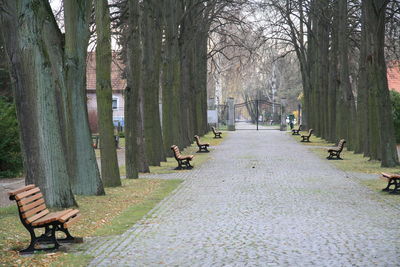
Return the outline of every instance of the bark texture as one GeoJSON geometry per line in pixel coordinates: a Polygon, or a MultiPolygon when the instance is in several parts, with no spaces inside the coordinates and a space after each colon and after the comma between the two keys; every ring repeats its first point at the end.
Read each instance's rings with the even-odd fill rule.
{"type": "Polygon", "coordinates": [[[87,49],[89,37],[89,18],[92,5],[90,1],[82,0],[64,1],[65,35],[65,48],[64,65],[67,90],[67,109],[68,113],[66,118],[67,126],[65,130],[67,141],[67,149],[69,157],[69,170],[71,174],[71,184],[74,193],[80,195],[103,195],[105,194],[92,144],[91,134],[89,129],[88,116],[86,101],[86,67],[87,49]]]}
{"type": "Polygon", "coordinates": [[[98,0],[95,4],[97,41],[96,52],[96,95],[98,115],[98,120],[100,140],[101,166],[101,173],[103,182],[105,186],[120,186],[121,184],[114,135],[114,128],[112,114],[112,98],[111,75],[111,63],[112,57],[111,48],[110,15],[107,0],[98,0]]]}
{"type": "Polygon", "coordinates": [[[142,19],[143,23],[143,29],[147,29],[142,31],[143,43],[142,49],[143,53],[142,60],[142,80],[144,107],[144,132],[146,147],[146,155],[150,165],[159,166],[161,161],[166,161],[164,150],[161,125],[159,101],[160,79],[161,49],[161,16],[162,1],[149,0],[143,2],[143,15],[142,19]]]}
{"type": "Polygon", "coordinates": [[[138,171],[149,172],[149,168],[145,151],[145,147],[143,127],[143,119],[141,106],[143,102],[142,99],[143,95],[141,87],[141,55],[140,32],[141,31],[139,1],[137,0],[129,0],[128,4],[129,12],[129,18],[126,49],[127,55],[127,83],[128,83],[125,94],[125,128],[126,154],[126,172],[127,178],[138,178],[138,171]]]}
{"type": "Polygon", "coordinates": [[[363,0],[362,3],[365,14],[365,23],[366,53],[366,71],[368,78],[368,107],[370,142],[370,156],[381,160],[382,167],[392,167],[399,164],[395,141],[393,121],[391,110],[391,104],[387,81],[387,71],[384,54],[385,28],[385,14],[388,2],[389,1],[363,0]]]}
{"type": "Polygon", "coordinates": [[[1,0],[0,5],[0,16],[7,53],[10,61],[10,69],[13,87],[15,91],[15,97],[20,128],[25,171],[27,184],[34,183],[40,187],[44,194],[46,204],[52,207],[69,207],[76,204],[71,190],[63,131],[66,124],[66,90],[63,69],[62,37],[52,14],[51,8],[47,1],[13,0],[1,0]]]}

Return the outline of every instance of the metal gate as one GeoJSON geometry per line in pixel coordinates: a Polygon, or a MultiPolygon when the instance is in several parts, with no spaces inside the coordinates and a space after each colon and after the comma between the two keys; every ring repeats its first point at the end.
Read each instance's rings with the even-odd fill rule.
{"type": "Polygon", "coordinates": [[[238,130],[263,130],[280,129],[273,126],[280,125],[281,119],[281,104],[275,103],[265,100],[255,99],[257,100],[250,100],[243,103],[235,104],[234,108],[235,128],[238,130]],[[241,127],[237,127],[238,124],[241,127]]]}

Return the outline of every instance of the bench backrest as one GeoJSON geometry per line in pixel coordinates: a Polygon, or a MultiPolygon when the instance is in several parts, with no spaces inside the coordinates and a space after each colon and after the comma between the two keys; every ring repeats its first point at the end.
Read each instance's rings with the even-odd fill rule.
{"type": "Polygon", "coordinates": [[[312,137],[311,136],[314,130],[313,129],[309,129],[308,136],[308,137],[312,137]]]}
{"type": "Polygon", "coordinates": [[[39,187],[37,187],[33,184],[31,184],[19,189],[12,191],[8,192],[10,200],[16,200],[17,204],[21,218],[21,221],[26,224],[30,224],[35,221],[51,212],[46,207],[45,201],[39,187]]]}
{"type": "Polygon", "coordinates": [[[345,142],[346,143],[345,139],[341,139],[338,144],[338,148],[341,152],[343,150],[344,146],[345,142]]]}
{"type": "Polygon", "coordinates": [[[180,151],[178,147],[179,146],[174,145],[172,146],[171,147],[172,152],[173,150],[174,156],[177,160],[179,158],[181,154],[180,155],[180,151]]]}
{"type": "Polygon", "coordinates": [[[299,125],[297,130],[300,131],[301,131],[302,125],[299,125]]]}
{"type": "Polygon", "coordinates": [[[195,135],[194,137],[196,142],[199,147],[200,145],[200,143],[199,136],[195,135]]]}
{"type": "Polygon", "coordinates": [[[215,127],[211,126],[213,127],[211,127],[214,134],[216,133],[216,131],[215,127]]]}

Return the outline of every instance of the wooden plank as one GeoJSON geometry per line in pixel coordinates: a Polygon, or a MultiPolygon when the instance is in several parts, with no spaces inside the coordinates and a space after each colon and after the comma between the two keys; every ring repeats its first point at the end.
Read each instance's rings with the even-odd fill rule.
{"type": "Polygon", "coordinates": [[[56,221],[58,221],[61,216],[67,212],[71,210],[70,209],[68,210],[55,212],[49,213],[45,216],[41,217],[31,223],[33,224],[31,225],[36,226],[41,225],[49,223],[56,221]]]}
{"type": "Polygon", "coordinates": [[[79,213],[79,210],[75,209],[70,211],[69,211],[65,214],[63,215],[59,218],[60,222],[64,223],[65,222],[72,217],[79,213]]]}
{"type": "Polygon", "coordinates": [[[386,173],[382,172],[381,174],[384,176],[388,178],[394,178],[399,179],[400,177],[400,175],[396,174],[386,173]]]}
{"type": "Polygon", "coordinates": [[[34,188],[29,190],[18,194],[14,196],[16,200],[20,200],[24,198],[34,194],[40,192],[40,189],[37,187],[34,188]]]}
{"type": "Polygon", "coordinates": [[[25,186],[21,188],[15,190],[9,191],[6,193],[10,196],[15,195],[25,191],[27,191],[35,187],[35,185],[34,184],[30,184],[30,185],[25,186]]]}
{"type": "Polygon", "coordinates": [[[49,213],[50,213],[48,209],[46,209],[37,214],[27,219],[26,220],[27,223],[30,224],[34,221],[37,220],[46,215],[49,213]]]}
{"type": "Polygon", "coordinates": [[[25,219],[30,217],[40,212],[41,211],[46,210],[46,206],[47,205],[44,204],[40,205],[22,214],[22,217],[25,218],[25,219]]]}
{"type": "Polygon", "coordinates": [[[73,224],[80,219],[81,215],[79,214],[77,214],[77,215],[69,220],[65,223],[63,225],[64,228],[67,228],[73,224]]]}
{"type": "Polygon", "coordinates": [[[44,203],[45,202],[43,198],[41,198],[29,204],[25,205],[24,205],[19,208],[21,212],[25,212],[38,206],[44,203]]]}
{"type": "Polygon", "coordinates": [[[18,205],[18,206],[22,206],[26,204],[34,201],[38,199],[43,197],[43,194],[42,193],[38,193],[30,197],[22,199],[23,200],[17,201],[18,205]]]}

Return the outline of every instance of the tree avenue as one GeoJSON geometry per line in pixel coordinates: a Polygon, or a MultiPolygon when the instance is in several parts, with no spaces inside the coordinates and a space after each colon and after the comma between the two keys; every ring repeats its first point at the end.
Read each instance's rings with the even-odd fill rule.
{"type": "Polygon", "coordinates": [[[311,0],[291,0],[281,1],[269,0],[260,5],[267,12],[274,12],[277,16],[268,22],[272,25],[280,24],[280,28],[274,33],[274,37],[287,45],[288,49],[293,49],[298,58],[302,77],[304,94],[303,103],[303,124],[314,129],[317,135],[332,142],[336,142],[343,138],[347,140],[348,148],[373,159],[380,160],[382,167],[392,167],[399,164],[396,147],[392,115],[387,78],[387,70],[385,58],[398,63],[398,43],[399,33],[398,29],[400,13],[398,1],[384,0],[380,1],[370,0],[355,1],[351,0],[325,0],[321,1],[311,0]],[[394,49],[385,48],[385,41],[390,43],[394,49]],[[386,25],[398,30],[386,31],[386,25]]]}
{"type": "Polygon", "coordinates": [[[221,104],[230,96],[251,100],[262,96],[271,101],[290,96],[293,102],[301,100],[303,125],[314,129],[317,135],[332,142],[345,138],[349,149],[381,162],[382,166],[397,166],[398,162],[387,77],[387,62],[399,62],[400,2],[392,0],[192,0],[101,0],[97,1],[73,0],[62,2],[62,19],[58,22],[48,0],[0,0],[0,35],[9,65],[7,70],[11,79],[19,124],[26,183],[34,183],[42,189],[49,207],[67,207],[75,205],[74,194],[101,195],[105,193],[103,186],[119,186],[121,183],[113,130],[111,69],[112,49],[124,63],[123,76],[127,82],[124,94],[125,165],[127,178],[138,178],[139,172],[149,172],[149,166],[158,166],[171,154],[170,145],[177,145],[182,149],[192,143],[194,135],[203,135],[208,132],[207,115],[209,97],[219,98],[216,104],[221,104]],[[96,47],[96,87],[101,154],[101,177],[92,145],[87,113],[86,76],[87,51],[96,47]],[[111,45],[112,36],[117,41],[111,45]]]}

